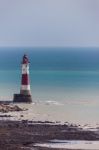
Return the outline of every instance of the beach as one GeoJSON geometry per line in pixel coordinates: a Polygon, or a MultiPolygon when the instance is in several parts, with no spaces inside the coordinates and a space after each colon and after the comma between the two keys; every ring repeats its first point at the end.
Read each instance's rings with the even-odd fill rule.
{"type": "MultiPolygon", "coordinates": [[[[99,144],[99,125],[94,126],[87,124],[84,125],[71,123],[65,120],[64,119],[64,123],[63,120],[58,121],[57,119],[52,116],[49,116],[52,114],[38,114],[36,111],[34,114],[33,108],[37,109],[37,105],[41,105],[41,104],[13,104],[4,104],[6,107],[6,109],[10,108],[8,107],[15,108],[10,110],[7,112],[3,112],[1,109],[0,116],[0,149],[7,150],[11,150],[15,149],[19,150],[23,149],[28,150],[52,150],[56,149],[59,150],[65,149],[64,150],[70,149],[71,150],[77,149],[82,150],[90,150],[95,149],[93,150],[98,150],[99,144]],[[17,105],[17,109],[15,109],[16,107],[17,105]]],[[[49,105],[42,104],[43,105],[47,108],[49,105]]]]}
{"type": "MultiPolygon", "coordinates": [[[[90,150],[93,148],[95,150],[96,150],[98,149],[97,144],[99,147],[99,142],[96,141],[99,140],[99,132],[90,131],[88,130],[84,130],[81,128],[80,127],[69,124],[63,124],[65,125],[60,124],[56,124],[53,122],[39,122],[41,121],[36,122],[23,120],[24,121],[0,121],[0,149],[7,150],[17,149],[18,150],[24,149],[29,150],[34,149],[32,150],[47,149],[52,149],[56,148],[57,150],[69,148],[69,149],[73,149],[73,145],[72,144],[76,143],[76,148],[77,146],[77,141],[78,143],[78,148],[81,149],[86,149],[86,146],[90,148],[90,150]],[[53,146],[54,142],[56,145],[53,146]],[[62,144],[65,143],[65,145],[62,144]],[[52,147],[51,145],[52,143],[52,147]]],[[[74,148],[75,150],[75,145],[74,148]]]]}
{"type": "MultiPolygon", "coordinates": [[[[29,104],[27,103],[11,103],[10,105],[14,107],[15,106],[17,105],[20,109],[25,110],[27,111],[8,111],[8,113],[2,113],[6,115],[7,114],[14,117],[8,118],[13,121],[21,120],[36,121],[44,121],[42,122],[49,121],[63,124],[67,122],[68,122],[72,124],[80,125],[84,128],[96,128],[99,124],[98,118],[98,113],[96,114],[93,114],[93,116],[92,116],[93,110],[90,109],[89,113],[87,109],[89,106],[90,108],[91,103],[86,107],[86,103],[85,105],[78,102],[76,104],[75,102],[71,103],[72,102],[65,103],[61,103],[58,101],[43,101],[45,102],[40,101],[36,101],[34,102],[29,104]],[[70,107],[71,105],[71,109],[70,107]]],[[[94,110],[96,106],[95,104],[94,108],[94,110]]],[[[6,118],[2,118],[5,119],[6,121],[6,118]]],[[[98,108],[98,103],[97,106],[98,108]]]]}

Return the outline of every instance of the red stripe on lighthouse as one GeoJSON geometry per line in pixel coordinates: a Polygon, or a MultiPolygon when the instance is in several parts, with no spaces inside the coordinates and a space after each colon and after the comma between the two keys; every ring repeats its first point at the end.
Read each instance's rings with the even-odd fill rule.
{"type": "Polygon", "coordinates": [[[22,74],[22,79],[21,84],[24,85],[29,85],[30,83],[28,74],[22,74]]]}

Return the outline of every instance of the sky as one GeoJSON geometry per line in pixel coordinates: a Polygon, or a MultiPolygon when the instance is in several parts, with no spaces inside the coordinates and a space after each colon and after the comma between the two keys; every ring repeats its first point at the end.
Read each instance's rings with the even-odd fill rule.
{"type": "Polygon", "coordinates": [[[70,46],[71,47],[75,46],[86,47],[99,47],[99,0],[0,0],[0,46],[2,47],[13,46],[42,47],[50,47],[54,46],[58,47],[66,47],[70,46]]]}

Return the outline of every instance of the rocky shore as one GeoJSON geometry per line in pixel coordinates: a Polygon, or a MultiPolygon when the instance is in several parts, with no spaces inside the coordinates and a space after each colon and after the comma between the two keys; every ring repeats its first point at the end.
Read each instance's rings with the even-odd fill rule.
{"type": "Polygon", "coordinates": [[[82,129],[82,128],[75,125],[69,124],[68,123],[61,125],[63,124],[56,124],[52,122],[38,122],[25,120],[19,121],[5,121],[1,120],[0,123],[0,150],[15,150],[13,149],[20,150],[54,150],[51,148],[44,148],[35,146],[36,143],[43,143],[48,142],[51,140],[57,139],[58,140],[88,140],[92,141],[95,140],[99,140],[99,132],[87,130],[82,129]]]}
{"type": "Polygon", "coordinates": [[[23,109],[16,105],[6,104],[0,104],[0,112],[5,113],[11,112],[15,111],[13,112],[18,111],[24,111],[26,109],[23,109]]]}

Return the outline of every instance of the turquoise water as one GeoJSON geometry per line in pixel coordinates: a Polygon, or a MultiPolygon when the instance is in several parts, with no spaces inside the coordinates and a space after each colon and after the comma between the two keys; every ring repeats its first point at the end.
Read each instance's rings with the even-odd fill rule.
{"type": "MultiPolygon", "coordinates": [[[[20,48],[0,48],[0,100],[13,100],[13,93],[20,93],[21,75],[21,66],[22,56],[26,53],[28,54],[30,61],[30,72],[31,90],[33,101],[38,102],[38,101],[43,102],[49,102],[46,104],[54,104],[49,107],[44,107],[47,112],[56,112],[56,115],[59,120],[67,120],[75,122],[89,122],[94,123],[99,122],[99,48],[24,48],[20,48]]],[[[41,106],[39,109],[40,113],[43,111],[41,106]]]]}
{"type": "Polygon", "coordinates": [[[5,99],[7,98],[12,99],[13,95],[13,93],[18,93],[20,89],[21,75],[21,60],[24,53],[27,53],[30,59],[30,71],[31,89],[32,95],[34,100],[55,100],[62,101],[85,100],[98,100],[99,96],[99,49],[97,48],[0,48],[0,93],[1,99],[5,99]]]}

